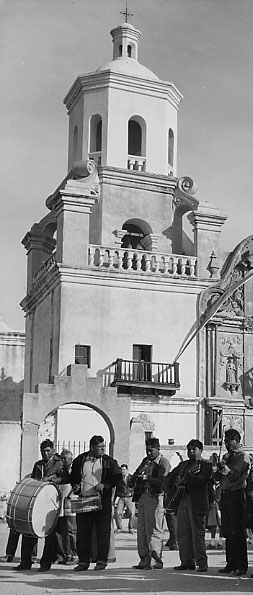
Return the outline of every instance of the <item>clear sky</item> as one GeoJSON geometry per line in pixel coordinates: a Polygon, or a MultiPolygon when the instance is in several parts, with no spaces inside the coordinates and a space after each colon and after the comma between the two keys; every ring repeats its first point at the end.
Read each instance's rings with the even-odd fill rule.
{"type": "MultiPolygon", "coordinates": [[[[124,21],[120,13],[125,7],[125,0],[0,0],[1,86],[0,102],[1,200],[1,283],[0,314],[6,324],[15,330],[24,330],[24,319],[19,303],[25,294],[26,280],[26,256],[21,240],[34,223],[46,214],[45,199],[56,188],[67,172],[67,147],[68,117],[62,100],[78,74],[91,71],[112,58],[111,29],[124,21]]],[[[198,199],[213,201],[228,218],[222,232],[222,249],[231,251],[239,241],[253,232],[252,214],[253,124],[253,45],[252,40],[253,0],[128,0],[128,8],[133,13],[132,24],[142,32],[139,51],[139,61],[155,72],[160,79],[173,82],[184,96],[179,112],[178,176],[188,175],[194,178],[198,186],[198,199]]]]}

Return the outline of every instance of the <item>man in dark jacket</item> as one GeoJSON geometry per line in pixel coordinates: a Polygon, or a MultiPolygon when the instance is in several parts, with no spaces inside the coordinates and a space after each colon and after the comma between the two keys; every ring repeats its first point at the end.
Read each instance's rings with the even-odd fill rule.
{"type": "Polygon", "coordinates": [[[74,571],[86,571],[90,563],[92,540],[92,531],[93,525],[95,525],[98,549],[97,554],[97,562],[94,570],[104,570],[107,566],[110,541],[112,509],[112,488],[122,485],[122,472],[116,460],[104,454],[105,446],[103,437],[94,435],[90,441],[90,451],[81,454],[73,461],[70,481],[73,488],[74,493],[83,497],[94,496],[100,494],[102,507],[101,509],[88,512],[77,513],[76,517],[77,523],[77,551],[79,559],[79,564],[75,567],[74,571]]]}
{"type": "MultiPolygon", "coordinates": [[[[47,439],[41,443],[40,448],[42,457],[43,458],[35,462],[31,476],[34,479],[45,481],[51,481],[56,484],[65,483],[63,475],[63,463],[60,456],[54,452],[54,446],[52,440],[47,439]]],[[[55,530],[45,538],[45,543],[42,557],[40,561],[40,566],[39,571],[48,571],[57,556],[56,552],[57,544],[55,530]]],[[[21,563],[13,570],[29,570],[32,565],[32,555],[34,546],[37,544],[37,538],[32,536],[24,535],[22,536],[21,553],[21,563]]],[[[66,483],[70,480],[66,479],[66,483]]]]}
{"type": "Polygon", "coordinates": [[[205,544],[205,517],[209,510],[209,501],[208,497],[211,480],[212,468],[211,462],[202,459],[203,443],[196,439],[192,439],[187,445],[188,459],[182,462],[170,472],[164,482],[165,491],[170,494],[172,486],[176,484],[181,492],[181,498],[177,506],[176,512],[177,516],[177,536],[181,565],[175,567],[175,570],[194,570],[196,562],[199,572],[203,572],[207,571],[208,565],[205,544]]]}
{"type": "Polygon", "coordinates": [[[137,537],[138,552],[140,559],[139,564],[133,568],[144,570],[151,568],[151,558],[155,560],[154,569],[163,569],[162,554],[163,522],[164,515],[162,482],[164,478],[170,470],[170,464],[168,460],[160,454],[160,444],[157,438],[153,437],[146,440],[146,451],[147,455],[142,461],[132,476],[131,482],[134,487],[133,501],[138,501],[138,514],[137,537]]]}
{"type": "Polygon", "coordinates": [[[247,476],[249,471],[250,461],[249,455],[244,450],[240,443],[241,437],[239,433],[236,429],[230,428],[225,433],[225,445],[228,452],[223,456],[222,460],[218,466],[218,476],[220,481],[221,497],[220,505],[222,534],[226,539],[226,566],[218,571],[221,573],[228,574],[233,572],[238,576],[246,574],[248,567],[246,535],[246,500],[245,493],[247,476]]]}

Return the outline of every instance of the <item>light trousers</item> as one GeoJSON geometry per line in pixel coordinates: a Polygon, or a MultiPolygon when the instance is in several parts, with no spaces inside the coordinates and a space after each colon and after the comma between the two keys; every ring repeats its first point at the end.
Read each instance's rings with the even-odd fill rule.
{"type": "Polygon", "coordinates": [[[164,516],[163,495],[153,495],[149,493],[145,493],[141,495],[138,504],[138,514],[137,537],[137,541],[138,553],[141,560],[150,563],[153,551],[160,559],[162,554],[163,534],[163,522],[164,516]]]}

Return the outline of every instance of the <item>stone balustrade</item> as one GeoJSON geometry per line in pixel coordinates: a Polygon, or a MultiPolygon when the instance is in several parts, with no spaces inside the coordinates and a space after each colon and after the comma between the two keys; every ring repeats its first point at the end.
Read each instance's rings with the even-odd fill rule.
{"type": "Polygon", "coordinates": [[[43,264],[33,276],[33,284],[34,286],[38,284],[46,275],[50,269],[54,266],[56,262],[55,253],[53,253],[48,260],[43,263],[43,264]]]}
{"type": "Polygon", "coordinates": [[[145,171],[146,169],[146,159],[145,157],[130,155],[128,155],[127,168],[127,169],[132,170],[141,171],[145,171]]]}
{"type": "Polygon", "coordinates": [[[114,247],[106,247],[95,245],[89,245],[89,266],[131,272],[143,272],[153,274],[158,274],[185,277],[196,277],[196,266],[197,258],[193,256],[177,255],[122,248],[114,247]]]}

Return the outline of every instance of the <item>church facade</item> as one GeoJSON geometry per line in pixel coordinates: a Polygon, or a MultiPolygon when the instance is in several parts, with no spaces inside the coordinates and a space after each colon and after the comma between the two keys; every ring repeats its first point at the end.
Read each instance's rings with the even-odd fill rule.
{"type": "Polygon", "coordinates": [[[127,22],[111,30],[113,45],[113,58],[94,72],[78,76],[64,100],[69,117],[68,175],[46,201],[47,213],[22,239],[27,252],[27,294],[21,303],[26,317],[26,340],[22,438],[22,474],[29,472],[38,442],[39,427],[48,413],[67,403],[81,403],[99,412],[106,422],[110,432],[110,450],[119,461],[128,462],[132,470],[143,454],[146,436],[154,434],[160,438],[163,449],[182,450],[189,439],[197,435],[211,450],[219,448],[223,426],[235,425],[241,429],[248,446],[252,438],[250,360],[253,347],[252,334],[252,284],[243,285],[191,342],[178,361],[176,357],[192,328],[211,307],[224,290],[224,279],[232,279],[240,262],[246,262],[251,250],[251,239],[235,250],[237,257],[222,268],[220,253],[220,233],[226,219],[214,204],[201,201],[197,196],[197,187],[189,176],[177,178],[177,117],[182,96],[174,84],[161,80],[138,61],[139,31],[127,22]],[[191,236],[187,231],[186,218],[192,227],[191,236]]]}

